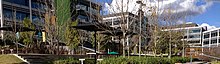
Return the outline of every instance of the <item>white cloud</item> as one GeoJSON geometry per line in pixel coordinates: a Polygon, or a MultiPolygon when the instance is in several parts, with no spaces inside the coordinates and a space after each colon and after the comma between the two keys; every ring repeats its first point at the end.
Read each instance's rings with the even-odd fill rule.
{"type": "MultiPolygon", "coordinates": [[[[151,15],[152,12],[148,11],[153,9],[151,8],[154,7],[158,10],[157,11],[159,16],[159,18],[163,18],[169,16],[167,15],[171,16],[171,19],[173,19],[177,21],[180,21],[188,16],[193,16],[204,13],[208,7],[212,5],[213,3],[213,1],[209,0],[161,0],[163,1],[159,0],[142,0],[145,5],[146,3],[146,6],[142,8],[144,9],[142,10],[144,10],[146,15],[151,15]],[[203,2],[204,4],[197,5],[197,3],[201,3],[199,2],[203,2]]],[[[135,14],[137,14],[137,12],[139,8],[139,4],[138,4],[135,2],[139,0],[113,0],[111,4],[107,4],[106,2],[105,6],[104,11],[108,12],[109,14],[114,13],[118,13],[123,11],[124,12],[131,12],[135,14]]]]}
{"type": "Polygon", "coordinates": [[[203,23],[199,26],[202,27],[207,27],[207,30],[210,30],[216,28],[215,26],[212,26],[206,23],[203,23]]]}

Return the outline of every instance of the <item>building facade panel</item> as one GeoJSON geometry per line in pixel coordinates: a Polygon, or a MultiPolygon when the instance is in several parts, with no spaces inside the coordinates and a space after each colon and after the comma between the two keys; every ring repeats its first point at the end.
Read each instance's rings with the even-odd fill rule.
{"type": "MultiPolygon", "coordinates": [[[[0,6],[2,14],[1,17],[2,17],[1,20],[1,27],[6,26],[11,26],[15,24],[12,24],[16,22],[17,25],[21,25],[21,24],[24,19],[24,18],[28,18],[34,23],[38,22],[42,22],[43,24],[44,20],[44,15],[46,11],[46,9],[51,7],[54,4],[48,1],[52,1],[50,0],[1,0],[1,5],[0,3],[1,7],[0,6]],[[47,2],[47,6],[46,4],[47,2]]],[[[2,30],[1,34],[5,33],[2,30]]],[[[1,35],[2,40],[3,39],[3,35],[1,35]]]]}

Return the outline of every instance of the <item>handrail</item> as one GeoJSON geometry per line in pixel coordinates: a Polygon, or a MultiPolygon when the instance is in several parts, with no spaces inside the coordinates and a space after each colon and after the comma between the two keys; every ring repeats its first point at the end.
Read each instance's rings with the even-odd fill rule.
{"type": "MultiPolygon", "coordinates": [[[[81,47],[88,50],[95,52],[95,50],[87,47],[81,46],[79,47],[81,47]]],[[[97,53],[101,53],[102,52],[96,51],[97,53]]]]}
{"type": "Polygon", "coordinates": [[[220,58],[218,57],[213,56],[202,53],[201,55],[200,53],[200,55],[212,58],[219,60],[220,60],[220,58]]]}

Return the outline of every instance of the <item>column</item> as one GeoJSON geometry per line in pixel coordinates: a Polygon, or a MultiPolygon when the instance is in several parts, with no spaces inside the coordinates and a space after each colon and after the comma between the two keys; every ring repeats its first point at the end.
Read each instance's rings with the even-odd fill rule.
{"type": "MultiPolygon", "coordinates": [[[[3,27],[3,14],[2,1],[4,0],[0,0],[0,17],[1,27],[3,27]]],[[[3,31],[1,31],[1,37],[3,41],[3,31]]]]}
{"type": "Polygon", "coordinates": [[[130,55],[129,52],[130,54],[129,49],[129,39],[128,35],[126,39],[127,43],[127,49],[128,57],[130,55]]]}
{"type": "Polygon", "coordinates": [[[32,9],[31,0],[29,0],[29,6],[30,18],[29,18],[31,21],[32,23],[32,9]]]}
{"type": "Polygon", "coordinates": [[[211,35],[212,31],[210,31],[209,34],[209,48],[211,45],[211,35]]]}
{"type": "Polygon", "coordinates": [[[219,32],[220,30],[218,28],[217,33],[217,46],[218,48],[219,40],[219,32]]]}
{"type": "Polygon", "coordinates": [[[203,41],[203,37],[202,28],[200,28],[200,43],[201,45],[203,41]],[[201,37],[202,35],[202,39],[201,37]]]}
{"type": "MultiPolygon", "coordinates": [[[[202,53],[203,55],[203,51],[204,43],[204,38],[205,40],[204,35],[206,33],[202,33],[201,37],[202,35],[202,53]]],[[[202,32],[202,31],[201,30],[201,32],[202,32]]]]}

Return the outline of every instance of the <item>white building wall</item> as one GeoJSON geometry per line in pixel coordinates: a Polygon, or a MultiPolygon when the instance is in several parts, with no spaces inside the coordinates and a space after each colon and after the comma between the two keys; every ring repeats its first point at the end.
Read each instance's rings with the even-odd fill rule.
{"type": "Polygon", "coordinates": [[[214,29],[203,32],[203,38],[204,41],[202,41],[202,46],[205,47],[209,47],[218,46],[220,41],[219,42],[220,37],[219,39],[220,35],[220,28],[215,28],[217,29],[214,29]],[[205,35],[209,34],[209,38],[208,38],[204,38],[205,36],[205,35]],[[213,33],[217,33],[217,36],[212,36],[213,33]],[[208,39],[209,44],[205,44],[205,41],[207,41],[207,39],[208,39]],[[215,40],[216,40],[218,41],[215,42],[211,42],[215,40]]]}

